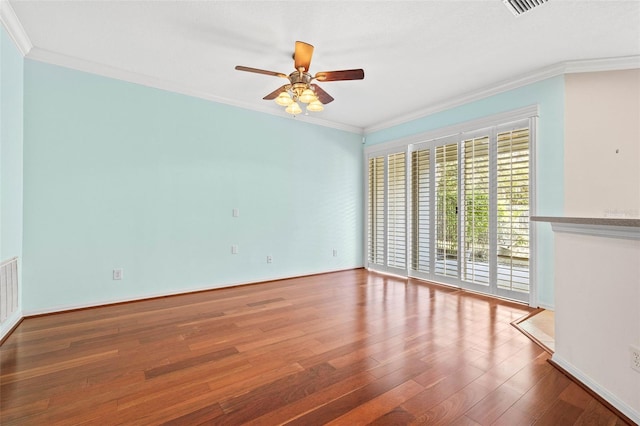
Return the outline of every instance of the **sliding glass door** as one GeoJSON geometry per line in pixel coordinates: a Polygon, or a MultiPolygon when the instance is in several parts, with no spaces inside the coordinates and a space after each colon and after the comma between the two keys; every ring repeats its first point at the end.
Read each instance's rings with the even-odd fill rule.
{"type": "Polygon", "coordinates": [[[501,126],[496,126],[423,142],[407,145],[405,149],[368,156],[368,268],[412,276],[513,299],[528,301],[530,289],[530,232],[529,223],[530,201],[530,119],[501,126]]]}

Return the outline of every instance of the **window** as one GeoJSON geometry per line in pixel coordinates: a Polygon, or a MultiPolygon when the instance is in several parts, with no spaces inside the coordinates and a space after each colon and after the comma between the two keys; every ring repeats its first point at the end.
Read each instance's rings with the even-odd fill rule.
{"type": "Polygon", "coordinates": [[[388,160],[388,181],[387,185],[388,207],[387,238],[387,265],[391,267],[402,268],[406,268],[406,179],[405,152],[389,155],[388,160]]]}
{"type": "Polygon", "coordinates": [[[369,159],[369,178],[368,185],[369,189],[368,198],[368,262],[372,264],[384,265],[384,259],[385,209],[384,202],[385,198],[384,183],[384,157],[377,157],[369,159]]]}
{"type": "Polygon", "coordinates": [[[462,173],[462,198],[463,212],[462,243],[464,260],[462,259],[463,270],[462,279],[466,281],[487,285],[489,284],[489,219],[490,215],[489,206],[490,171],[489,164],[489,136],[483,136],[462,141],[463,168],[462,173]]]}
{"type": "Polygon", "coordinates": [[[373,151],[368,155],[368,267],[418,277],[527,302],[531,288],[530,276],[531,232],[529,225],[530,203],[530,158],[532,117],[489,127],[479,127],[438,139],[422,140],[380,153],[373,151]]]}
{"type": "Polygon", "coordinates": [[[416,271],[429,272],[431,266],[430,251],[431,197],[431,186],[430,188],[431,176],[430,151],[427,149],[412,152],[411,170],[412,170],[411,192],[412,196],[411,203],[412,208],[410,217],[412,225],[411,230],[411,251],[412,255],[411,268],[416,271]]]}
{"type": "Polygon", "coordinates": [[[497,272],[498,286],[502,289],[529,292],[529,167],[529,129],[525,128],[501,133],[497,137],[497,252],[498,265],[497,272]]]}
{"type": "Polygon", "coordinates": [[[368,233],[368,263],[390,270],[406,270],[407,254],[406,222],[407,218],[406,205],[406,152],[397,152],[382,156],[371,157],[368,161],[368,233]]]}
{"type": "Polygon", "coordinates": [[[434,175],[436,188],[436,213],[435,217],[436,233],[436,253],[437,257],[436,268],[436,274],[446,276],[457,277],[458,272],[458,169],[457,144],[448,144],[435,147],[436,166],[434,175]]]}

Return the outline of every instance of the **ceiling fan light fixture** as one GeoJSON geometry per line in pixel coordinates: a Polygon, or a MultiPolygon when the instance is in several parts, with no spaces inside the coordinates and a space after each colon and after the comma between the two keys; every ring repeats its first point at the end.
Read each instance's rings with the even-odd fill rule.
{"type": "Polygon", "coordinates": [[[307,110],[313,112],[319,112],[325,109],[322,103],[317,99],[316,99],[309,103],[308,107],[307,105],[307,110]]]}
{"type": "Polygon", "coordinates": [[[286,112],[290,114],[295,115],[302,113],[302,109],[300,107],[297,102],[292,102],[285,110],[286,112]]]}
{"type": "MultiPolygon", "coordinates": [[[[283,85],[265,96],[262,100],[273,100],[279,105],[285,107],[285,111],[293,116],[303,112],[299,102],[306,104],[306,116],[310,112],[319,112],[324,110],[324,107],[335,99],[312,81],[317,80],[323,82],[355,80],[364,80],[364,69],[357,69],[339,70],[318,72],[315,76],[309,73],[309,69],[314,47],[308,43],[296,41],[293,57],[295,70],[288,75],[282,73],[255,68],[237,65],[236,70],[272,76],[287,79],[288,83],[283,85]]],[[[506,1],[527,1],[544,2],[548,0],[502,0],[506,1]]]]}
{"type": "Polygon", "coordinates": [[[278,105],[286,107],[290,105],[294,102],[290,95],[287,91],[283,91],[276,97],[275,101],[278,105]]]}
{"type": "Polygon", "coordinates": [[[300,101],[307,104],[317,99],[315,93],[309,88],[308,88],[303,91],[302,92],[299,98],[300,101]]]}

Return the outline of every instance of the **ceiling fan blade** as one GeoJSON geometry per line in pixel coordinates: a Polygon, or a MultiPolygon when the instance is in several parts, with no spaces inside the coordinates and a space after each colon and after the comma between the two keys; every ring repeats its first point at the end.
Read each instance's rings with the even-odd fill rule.
{"type": "Polygon", "coordinates": [[[364,79],[364,69],[352,69],[350,70],[329,71],[321,72],[317,73],[314,78],[319,81],[331,81],[354,80],[359,80],[364,79]]]}
{"type": "Polygon", "coordinates": [[[285,78],[289,79],[288,78],[288,76],[282,73],[265,70],[238,65],[234,68],[237,70],[255,73],[273,76],[285,78]]]}
{"type": "Polygon", "coordinates": [[[267,95],[262,99],[267,100],[272,100],[276,98],[280,93],[286,91],[287,85],[284,85],[267,95]]]}
{"type": "Polygon", "coordinates": [[[304,42],[296,41],[295,48],[294,57],[295,69],[299,70],[300,67],[304,68],[304,72],[308,72],[311,60],[313,54],[314,46],[304,42]]]}
{"type": "Polygon", "coordinates": [[[311,84],[311,86],[316,95],[321,103],[326,105],[334,100],[335,99],[316,84],[311,84]]]}

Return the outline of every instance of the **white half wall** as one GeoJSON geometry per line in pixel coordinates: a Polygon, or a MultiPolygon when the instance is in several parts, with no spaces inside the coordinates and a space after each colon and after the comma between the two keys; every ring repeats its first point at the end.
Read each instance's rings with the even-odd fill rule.
{"type": "Polygon", "coordinates": [[[556,311],[555,316],[556,336],[554,360],[636,422],[640,422],[640,373],[632,370],[630,360],[630,344],[640,348],[640,240],[623,239],[555,232],[556,263],[555,288],[556,311]]]}

